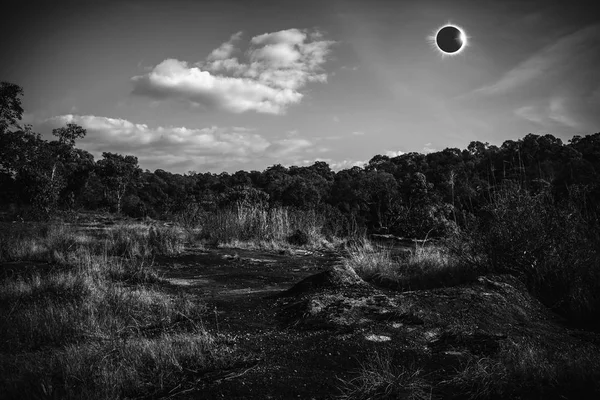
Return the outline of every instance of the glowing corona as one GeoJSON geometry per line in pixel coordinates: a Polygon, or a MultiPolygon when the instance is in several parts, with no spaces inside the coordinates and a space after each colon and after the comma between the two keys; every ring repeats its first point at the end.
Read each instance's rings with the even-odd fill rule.
{"type": "Polygon", "coordinates": [[[427,37],[427,40],[433,48],[437,50],[441,54],[443,58],[448,57],[455,56],[463,52],[468,45],[470,39],[462,28],[454,24],[448,23],[435,30],[432,34],[427,37]]]}

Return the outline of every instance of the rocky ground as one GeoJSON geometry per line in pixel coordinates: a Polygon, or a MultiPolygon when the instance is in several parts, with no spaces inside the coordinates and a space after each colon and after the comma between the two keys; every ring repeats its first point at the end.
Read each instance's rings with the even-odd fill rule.
{"type": "MultiPolygon", "coordinates": [[[[345,268],[336,253],[297,252],[291,255],[247,250],[221,249],[208,250],[192,249],[181,256],[158,260],[172,291],[193,291],[207,303],[211,312],[204,323],[212,331],[227,337],[236,348],[248,355],[247,361],[234,369],[199,376],[197,389],[171,393],[173,398],[278,399],[284,398],[325,399],[339,397],[342,383],[356,377],[358,369],[374,354],[390,354],[398,364],[418,368],[431,384],[428,398],[463,398],[466,392],[473,394],[478,390],[463,379],[470,363],[497,359],[516,364],[510,368],[519,371],[519,362],[526,376],[527,362],[536,364],[534,350],[552,354],[559,368],[575,355],[582,354],[582,365],[600,359],[600,336],[566,328],[561,320],[530,296],[519,281],[509,276],[485,276],[462,286],[399,293],[375,287],[345,268]],[[520,352],[531,352],[530,361],[505,357],[520,352]]],[[[586,398],[587,392],[576,393],[575,385],[558,391],[551,381],[547,390],[536,387],[528,396],[527,381],[530,377],[524,376],[524,386],[512,397],[529,398],[586,398]]],[[[497,379],[491,370],[487,379],[497,379]]]]}

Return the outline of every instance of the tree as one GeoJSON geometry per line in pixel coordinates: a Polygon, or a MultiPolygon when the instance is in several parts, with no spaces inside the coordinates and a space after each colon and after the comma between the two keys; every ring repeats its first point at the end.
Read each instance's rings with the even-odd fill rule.
{"type": "Polygon", "coordinates": [[[20,96],[23,96],[23,89],[18,85],[7,82],[0,82],[0,133],[4,133],[6,129],[12,126],[17,126],[17,121],[21,120],[24,111],[21,104],[20,96]]]}
{"type": "Polygon", "coordinates": [[[134,186],[142,171],[139,167],[137,157],[130,155],[124,156],[116,153],[104,152],[102,155],[104,159],[97,161],[97,173],[105,186],[105,198],[114,197],[116,204],[116,212],[121,214],[122,200],[127,190],[132,186],[134,186]]]}
{"type": "Polygon", "coordinates": [[[82,127],[74,123],[70,123],[65,127],[53,129],[52,134],[58,138],[58,142],[63,145],[73,148],[75,144],[76,139],[83,138],[87,134],[86,130],[82,127]]]}
{"type": "Polygon", "coordinates": [[[58,138],[58,140],[49,143],[53,151],[53,162],[50,180],[54,180],[58,168],[68,161],[76,153],[74,147],[76,139],[85,137],[86,131],[84,128],[76,124],[70,123],[65,127],[53,129],[52,134],[58,138]]]}
{"type": "Polygon", "coordinates": [[[326,180],[331,182],[334,178],[335,174],[327,163],[323,161],[317,161],[312,165],[308,167],[307,166],[307,170],[311,171],[319,175],[326,180]]]}

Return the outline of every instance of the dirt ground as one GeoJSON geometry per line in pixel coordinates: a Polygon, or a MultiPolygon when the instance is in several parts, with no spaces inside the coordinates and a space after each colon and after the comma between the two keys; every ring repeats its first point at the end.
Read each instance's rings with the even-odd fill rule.
{"type": "Polygon", "coordinates": [[[239,349],[254,356],[255,361],[234,370],[206,376],[200,381],[202,389],[192,392],[183,393],[176,398],[226,399],[241,398],[271,399],[290,398],[316,399],[331,398],[338,394],[339,377],[348,378],[349,371],[357,367],[361,354],[357,354],[355,344],[347,344],[329,331],[300,331],[286,328],[277,316],[278,301],[275,295],[291,287],[300,280],[325,269],[339,260],[339,255],[332,253],[300,253],[293,255],[234,249],[217,249],[206,251],[193,249],[175,258],[163,258],[158,262],[164,265],[162,272],[174,290],[193,291],[208,304],[212,314],[204,323],[210,330],[230,337],[239,349]]]}
{"type": "MultiPolygon", "coordinates": [[[[227,371],[211,372],[198,377],[196,389],[172,393],[172,399],[331,399],[340,395],[341,380],[353,379],[361,365],[372,353],[391,351],[404,364],[415,363],[427,372],[433,381],[443,381],[470,357],[492,358],[516,343],[533,343],[558,357],[564,349],[600,358],[599,336],[594,334],[583,339],[581,334],[562,325],[562,321],[529,295],[516,279],[505,276],[480,277],[474,282],[454,287],[399,293],[375,287],[351,276],[347,278],[338,253],[298,252],[292,255],[261,251],[230,249],[188,249],[184,254],[170,258],[164,257],[157,260],[170,290],[194,293],[208,305],[210,311],[203,323],[210,331],[225,338],[238,350],[247,355],[247,361],[227,371]]],[[[543,398],[563,398],[561,393],[550,390],[543,398]]],[[[436,398],[454,398],[452,394],[441,391],[436,398]]]]}

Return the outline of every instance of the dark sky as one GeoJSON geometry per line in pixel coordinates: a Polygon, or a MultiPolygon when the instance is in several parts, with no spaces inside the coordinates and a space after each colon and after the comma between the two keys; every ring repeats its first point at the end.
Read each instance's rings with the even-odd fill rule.
{"type": "Polygon", "coordinates": [[[465,148],[473,139],[496,144],[531,133],[556,135],[565,141],[576,134],[583,135],[600,131],[600,14],[594,11],[592,2],[564,1],[384,1],[380,0],[286,1],[59,1],[38,2],[22,1],[4,13],[0,36],[3,51],[0,78],[24,87],[25,121],[43,133],[72,121],[86,127],[89,135],[79,144],[98,157],[104,151],[135,154],[143,168],[160,168],[176,172],[262,169],[276,163],[301,165],[324,159],[337,169],[367,161],[376,154],[393,155],[411,151],[426,152],[451,147],[465,148]],[[444,56],[432,45],[430,37],[447,22],[461,27],[467,35],[467,47],[455,57],[444,56]]]}

